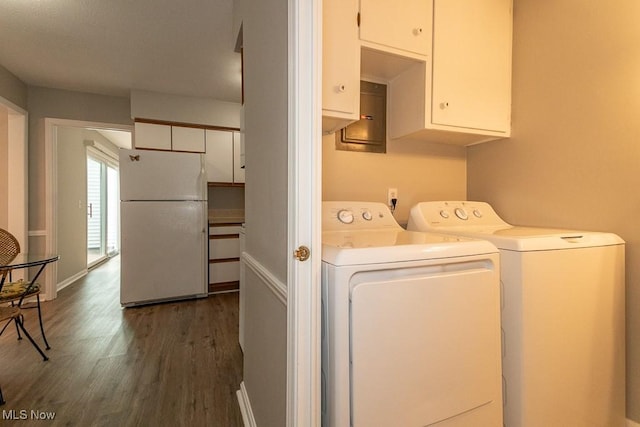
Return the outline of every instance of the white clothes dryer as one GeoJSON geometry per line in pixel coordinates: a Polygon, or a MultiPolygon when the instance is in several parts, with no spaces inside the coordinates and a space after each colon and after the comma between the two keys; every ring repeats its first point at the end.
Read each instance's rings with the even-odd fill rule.
{"type": "Polygon", "coordinates": [[[500,340],[499,254],[490,242],[431,233],[409,232],[398,225],[386,205],[379,203],[353,202],[323,202],[322,297],[322,426],[327,427],[425,426],[436,424],[445,427],[502,426],[502,398],[500,340]]]}
{"type": "Polygon", "coordinates": [[[506,427],[570,426],[574,427],[625,426],[625,322],[624,241],[614,234],[568,230],[513,226],[501,219],[489,204],[481,202],[442,201],[418,203],[411,210],[407,229],[445,233],[488,240],[499,247],[503,298],[502,325],[504,335],[503,364],[505,408],[504,417],[506,427]]]}

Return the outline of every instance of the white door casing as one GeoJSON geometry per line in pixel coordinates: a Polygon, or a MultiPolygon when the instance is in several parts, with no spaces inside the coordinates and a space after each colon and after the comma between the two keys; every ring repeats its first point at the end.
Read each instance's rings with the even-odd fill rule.
{"type": "Polygon", "coordinates": [[[321,81],[321,55],[322,1],[289,0],[289,74],[288,78],[289,94],[289,187],[288,191],[289,219],[288,229],[289,237],[288,293],[287,334],[288,338],[287,359],[287,426],[319,426],[321,409],[320,392],[320,304],[321,240],[320,217],[321,193],[321,81]],[[292,253],[303,244],[310,249],[311,257],[305,261],[296,260],[292,253]]]}

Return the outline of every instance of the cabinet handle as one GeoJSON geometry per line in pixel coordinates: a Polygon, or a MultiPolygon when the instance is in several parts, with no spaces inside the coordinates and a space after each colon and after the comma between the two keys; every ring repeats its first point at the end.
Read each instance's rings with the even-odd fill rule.
{"type": "Polygon", "coordinates": [[[449,107],[449,102],[441,102],[439,105],[440,109],[444,109],[443,110],[449,107]]]}
{"type": "Polygon", "coordinates": [[[422,35],[423,29],[421,28],[414,28],[413,30],[413,34],[416,36],[420,35],[421,33],[422,35]]]}
{"type": "Polygon", "coordinates": [[[346,90],[346,86],[343,84],[341,84],[337,86],[337,92],[342,93],[344,93],[346,90]]]}

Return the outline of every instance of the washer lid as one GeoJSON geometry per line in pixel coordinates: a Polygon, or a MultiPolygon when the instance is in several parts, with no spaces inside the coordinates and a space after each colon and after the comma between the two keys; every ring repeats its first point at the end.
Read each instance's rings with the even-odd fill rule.
{"type": "Polygon", "coordinates": [[[623,240],[618,236],[611,233],[580,231],[573,230],[517,226],[477,227],[451,227],[446,230],[438,231],[459,235],[488,240],[500,249],[518,251],[530,251],[583,248],[624,244],[623,240]]]}
{"type": "Polygon", "coordinates": [[[561,229],[516,226],[512,226],[500,218],[490,205],[484,202],[466,201],[440,201],[417,203],[411,210],[407,229],[412,230],[445,233],[489,240],[501,250],[526,251],[568,249],[624,244],[623,240],[615,234],[561,229]]]}
{"type": "Polygon", "coordinates": [[[443,234],[408,231],[402,229],[398,230],[367,230],[345,231],[327,231],[323,233],[322,260],[334,265],[340,266],[423,260],[458,257],[492,253],[497,253],[497,248],[487,241],[443,234]]]}

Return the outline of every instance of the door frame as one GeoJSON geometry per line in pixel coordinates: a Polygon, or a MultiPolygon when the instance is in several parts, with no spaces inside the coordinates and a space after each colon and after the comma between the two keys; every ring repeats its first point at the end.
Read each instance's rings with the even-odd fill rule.
{"type": "Polygon", "coordinates": [[[287,427],[319,426],[321,411],[321,386],[320,375],[321,353],[321,291],[321,229],[320,225],[322,148],[321,127],[321,53],[322,1],[289,0],[288,55],[289,59],[288,92],[288,164],[288,217],[288,238],[287,321],[287,427]],[[302,245],[310,248],[311,258],[303,262],[296,260],[293,255],[295,250],[302,245]]]}
{"type": "Polygon", "coordinates": [[[29,233],[28,228],[28,205],[29,201],[28,180],[28,112],[0,95],[0,105],[7,109],[8,163],[8,200],[13,201],[12,206],[8,213],[7,222],[7,228],[19,241],[21,248],[21,252],[28,252],[29,233]]]}
{"type": "MultiPolygon", "coordinates": [[[[45,182],[44,188],[45,212],[45,228],[42,233],[45,239],[45,249],[47,253],[58,253],[58,232],[57,228],[58,200],[57,139],[57,126],[125,131],[133,133],[134,127],[130,125],[64,119],[44,118],[45,144],[44,174],[45,182]]],[[[56,263],[52,263],[43,273],[44,277],[44,292],[45,300],[51,300],[57,298],[57,268],[56,263]]]]}

